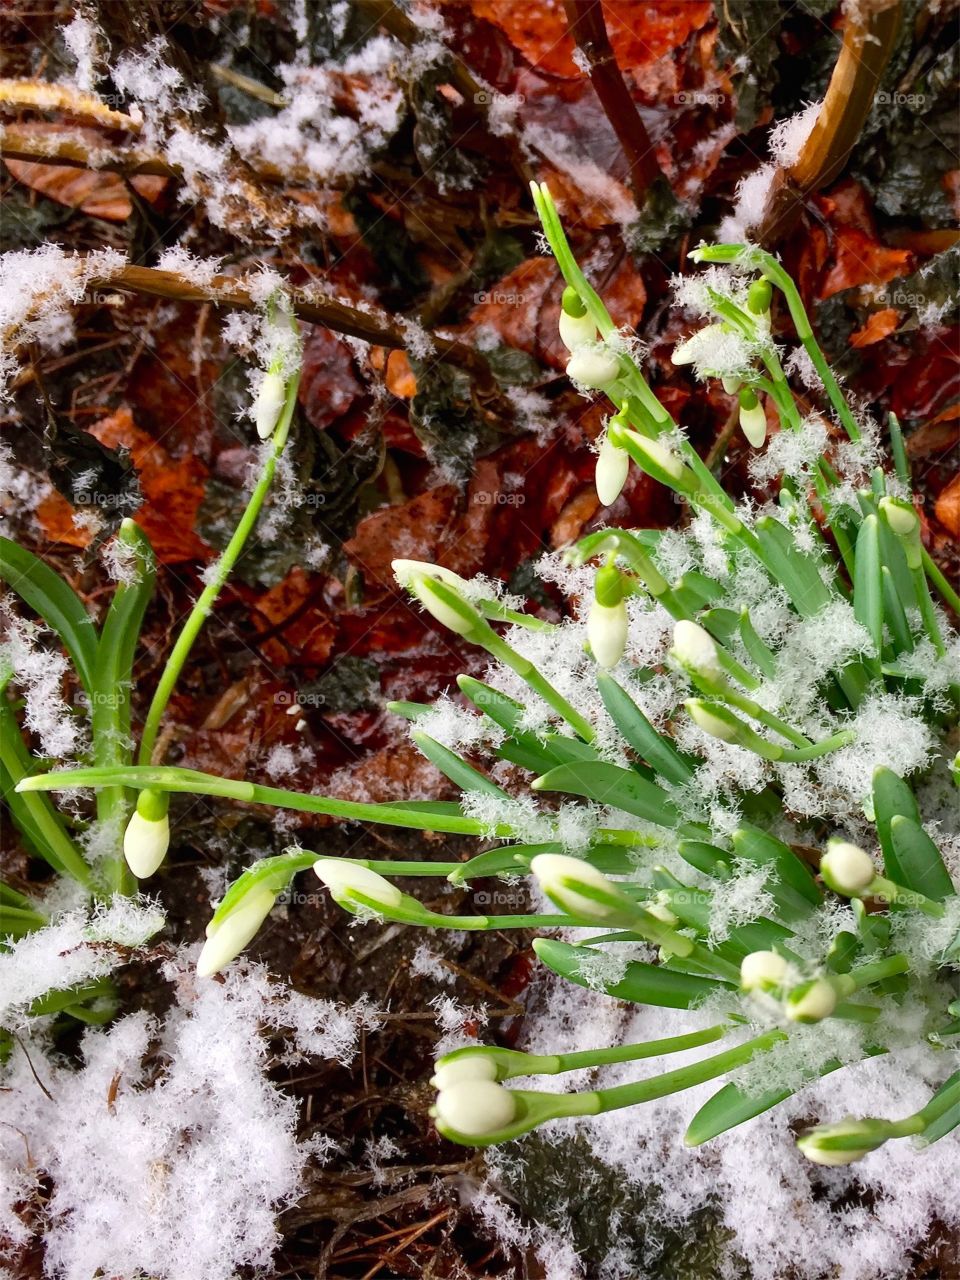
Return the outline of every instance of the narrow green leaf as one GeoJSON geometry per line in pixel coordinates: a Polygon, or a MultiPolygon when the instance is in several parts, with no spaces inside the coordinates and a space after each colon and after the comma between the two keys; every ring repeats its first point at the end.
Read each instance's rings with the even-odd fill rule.
{"type": "Polygon", "coordinates": [[[917,886],[908,884],[892,841],[891,824],[895,816],[907,817],[915,823],[920,821],[919,809],[911,787],[890,769],[880,765],[874,772],[872,783],[872,794],[874,818],[883,856],[885,873],[888,878],[908,888],[916,889],[917,886]]]}
{"type": "Polygon", "coordinates": [[[535,790],[580,795],[604,805],[610,805],[660,826],[672,828],[680,823],[680,813],[664,791],[635,772],[599,760],[561,765],[536,779],[532,785],[535,790]]]}
{"type": "Polygon", "coordinates": [[[792,532],[772,516],[764,516],[757,520],[756,529],[765,564],[776,582],[782,585],[801,616],[811,618],[832,602],[833,596],[821,578],[817,561],[796,546],[792,532]]]}
{"type": "Polygon", "coordinates": [[[738,856],[759,866],[769,867],[771,872],[767,881],[767,887],[777,903],[778,909],[785,920],[790,921],[806,915],[822,901],[822,896],[809,869],[787,845],[758,828],[743,824],[733,835],[732,842],[738,856]]]}
{"type": "Polygon", "coordinates": [[[879,657],[882,651],[883,629],[883,588],[882,584],[878,517],[869,514],[862,522],[857,537],[854,582],[854,613],[857,620],[870,633],[875,655],[879,657]]]}
{"type": "MultiPolygon", "coordinates": [[[[712,992],[727,988],[723,983],[638,961],[628,962],[624,976],[618,981],[599,984],[606,994],[625,1001],[674,1008],[690,1008],[712,992]]],[[[588,948],[575,946],[551,939],[534,939],[533,948],[538,957],[547,967],[560,976],[580,986],[596,988],[596,979],[584,977],[583,969],[589,967],[592,952],[588,948]]]]}
{"type": "Polygon", "coordinates": [[[5,537],[0,537],[0,578],[59,636],[75,666],[82,685],[89,695],[92,689],[97,643],[97,632],[91,619],[76,593],[57,573],[30,552],[5,537]]]}
{"type": "Polygon", "coordinates": [[[679,843],[678,851],[681,857],[697,870],[706,875],[723,880],[729,879],[732,874],[730,859],[732,855],[717,847],[704,841],[684,840],[679,843]]]}
{"type": "Polygon", "coordinates": [[[883,565],[881,569],[883,604],[883,614],[892,638],[894,654],[899,654],[906,652],[913,652],[914,642],[908,619],[893,576],[887,565],[883,565]]]}
{"type": "Polygon", "coordinates": [[[676,785],[686,785],[694,776],[695,770],[677,750],[671,741],[656,730],[626,691],[607,672],[598,672],[597,684],[605,707],[626,742],[660,775],[676,785]]]}
{"type": "Polygon", "coordinates": [[[410,735],[418,749],[447,777],[463,790],[469,792],[477,792],[504,799],[508,799],[507,793],[501,788],[454,752],[421,731],[413,730],[410,735]]]}
{"type": "MultiPolygon", "coordinates": [[[[937,1141],[951,1132],[960,1124],[960,1099],[944,1111],[942,1115],[930,1122],[919,1138],[919,1142],[925,1147],[937,1141]]],[[[960,1070],[951,1075],[936,1092],[931,1099],[931,1103],[956,1085],[960,1079],[960,1070]]]]}
{"type": "Polygon", "coordinates": [[[777,665],[775,654],[756,632],[748,611],[745,607],[741,611],[739,622],[739,632],[745,648],[758,669],[769,678],[773,678],[776,674],[777,665]]]}
{"type": "Polygon", "coordinates": [[[457,678],[458,687],[464,695],[503,729],[508,732],[518,728],[525,710],[523,705],[492,687],[469,676],[462,675],[457,678]]]}
{"type": "Polygon", "coordinates": [[[919,823],[904,815],[896,815],[890,821],[890,837],[896,859],[904,875],[902,885],[935,901],[942,901],[956,892],[937,845],[919,823]]]}

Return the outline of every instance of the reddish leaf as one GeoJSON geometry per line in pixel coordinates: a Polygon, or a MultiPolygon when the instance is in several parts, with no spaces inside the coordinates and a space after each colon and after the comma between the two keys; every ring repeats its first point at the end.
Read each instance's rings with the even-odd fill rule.
{"type": "Polygon", "coordinates": [[[856,348],[862,348],[873,344],[892,334],[897,328],[900,321],[900,312],[894,308],[887,308],[871,314],[865,324],[850,337],[850,345],[856,348]]]}

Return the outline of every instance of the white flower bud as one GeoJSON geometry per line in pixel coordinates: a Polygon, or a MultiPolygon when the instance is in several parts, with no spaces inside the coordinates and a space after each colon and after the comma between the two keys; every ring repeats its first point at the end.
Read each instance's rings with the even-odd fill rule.
{"type": "Polygon", "coordinates": [[[628,634],[628,618],[626,605],[623,600],[613,606],[606,606],[595,600],[591,604],[587,626],[587,634],[591,650],[598,665],[607,669],[614,667],[621,659],[625,650],[628,634]]]}
{"type": "Polygon", "coordinates": [[[738,376],[725,375],[721,378],[721,382],[724,392],[729,395],[736,395],[742,386],[742,379],[738,376]]]}
{"type": "Polygon", "coordinates": [[[763,406],[759,402],[751,407],[745,407],[741,404],[739,412],[739,425],[749,443],[755,448],[760,448],[766,439],[767,427],[766,415],[763,406]]]}
{"type": "Polygon", "coordinates": [[[796,988],[787,997],[785,1012],[788,1019],[795,1022],[808,1023],[818,1022],[831,1015],[836,1007],[837,995],[833,986],[827,979],[815,979],[796,988]]]}
{"type": "Polygon", "coordinates": [[[459,592],[458,587],[440,578],[432,578],[424,574],[414,575],[408,581],[407,587],[417,598],[431,616],[442,625],[456,634],[468,636],[485,623],[482,615],[459,592]]]}
{"type": "Polygon", "coordinates": [[[136,811],[132,814],[125,831],[123,841],[124,856],[131,871],[139,880],[152,875],[164,861],[169,845],[170,828],[167,813],[155,821],[136,811]]]}
{"type": "Polygon", "coordinates": [[[620,370],[619,360],[604,347],[581,345],[573,354],[567,364],[566,371],[569,378],[584,388],[603,390],[617,380],[620,370]]]}
{"type": "Polygon", "coordinates": [[[471,1080],[496,1080],[498,1072],[497,1064],[491,1056],[479,1053],[460,1056],[446,1063],[439,1062],[430,1083],[440,1090],[446,1090],[459,1083],[471,1080]]]}
{"type": "Polygon", "coordinates": [[[397,583],[404,589],[409,589],[414,578],[419,575],[435,578],[446,583],[458,590],[469,590],[470,584],[458,574],[440,565],[408,559],[393,559],[391,566],[397,583]]]}
{"type": "Polygon", "coordinates": [[[435,1115],[439,1127],[448,1129],[464,1136],[484,1137],[502,1130],[512,1122],[516,1115],[516,1102],[510,1090],[492,1080],[468,1079],[453,1084],[439,1093],[435,1108],[435,1115]]]}
{"type": "Polygon", "coordinates": [[[680,457],[675,453],[657,441],[641,436],[637,433],[631,433],[631,438],[637,450],[655,466],[675,482],[680,483],[685,477],[686,469],[680,457]]]}
{"type": "Polygon", "coordinates": [[[629,455],[623,450],[617,447],[605,436],[601,444],[596,464],[595,479],[596,490],[600,501],[604,506],[611,506],[619,497],[628,476],[630,461],[629,455]]]}
{"type": "Polygon", "coordinates": [[[219,922],[214,918],[207,927],[207,938],[197,963],[197,973],[199,977],[211,976],[219,971],[240,954],[256,934],[275,904],[275,895],[262,884],[251,888],[243,897],[234,909],[219,922]]]}
{"type": "Polygon", "coordinates": [[[617,908],[595,900],[579,893],[575,887],[569,887],[569,882],[596,889],[612,897],[618,897],[620,893],[615,884],[609,880],[597,869],[587,862],[563,854],[539,854],[531,860],[530,869],[544,892],[560,909],[572,915],[599,922],[604,922],[617,915],[617,908]]]}
{"type": "Polygon", "coordinates": [[[582,344],[595,342],[597,337],[596,324],[587,311],[581,316],[573,316],[561,308],[559,320],[559,331],[561,339],[570,352],[575,352],[582,344]]]}
{"type": "Polygon", "coordinates": [[[830,839],[828,843],[826,852],[821,859],[820,872],[828,886],[836,892],[849,897],[855,897],[866,891],[878,875],[872,859],[866,852],[854,844],[837,839],[830,839]]]}
{"type": "Polygon", "coordinates": [[[725,677],[719,658],[718,648],[712,636],[700,624],[687,620],[679,620],[674,624],[672,654],[680,665],[712,681],[724,681],[725,677]]]}
{"type": "Polygon", "coordinates": [[[805,1157],[815,1164],[831,1167],[838,1167],[854,1163],[882,1144],[886,1139],[875,1122],[855,1120],[852,1116],[843,1121],[830,1125],[820,1126],[801,1135],[797,1140],[797,1146],[805,1157]],[[855,1149],[839,1149],[826,1144],[832,1139],[849,1137],[868,1141],[864,1147],[855,1149]]]}
{"type": "Polygon", "coordinates": [[[684,366],[696,363],[709,348],[711,343],[723,335],[723,330],[719,324],[710,324],[696,332],[675,347],[671,356],[671,363],[676,366],[684,366]]]}
{"type": "Polygon", "coordinates": [[[349,893],[356,893],[386,908],[395,908],[401,905],[403,898],[402,892],[388,880],[375,871],[343,858],[320,858],[314,865],[313,869],[319,878],[329,889],[334,900],[350,907],[356,905],[347,900],[345,904],[341,902],[349,893]]]}
{"type": "Polygon", "coordinates": [[[284,402],[286,393],[286,382],[280,373],[271,370],[266,373],[261,383],[256,402],[255,415],[257,432],[261,440],[269,439],[277,424],[284,402]]]}
{"type": "Polygon", "coordinates": [[[749,954],[742,959],[740,973],[741,987],[744,991],[769,990],[780,986],[787,974],[788,965],[784,957],[773,951],[757,951],[749,954]]]}
{"type": "Polygon", "coordinates": [[[726,742],[735,742],[739,735],[739,728],[734,722],[723,719],[712,712],[700,700],[690,699],[686,704],[689,713],[698,727],[711,736],[726,742]]]}
{"type": "Polygon", "coordinates": [[[919,518],[914,508],[908,504],[895,501],[888,498],[882,498],[880,504],[881,510],[890,528],[896,536],[903,538],[911,537],[918,531],[920,524],[919,518]]]}

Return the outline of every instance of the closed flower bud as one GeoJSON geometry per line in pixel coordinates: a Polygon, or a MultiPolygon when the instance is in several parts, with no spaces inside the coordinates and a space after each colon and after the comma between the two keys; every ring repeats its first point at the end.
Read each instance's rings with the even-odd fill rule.
{"type": "Polygon", "coordinates": [[[559,318],[559,331],[561,339],[568,350],[572,353],[585,344],[595,342],[597,338],[597,331],[595,323],[590,315],[585,312],[579,316],[572,315],[565,310],[561,310],[559,318]]]}
{"type": "Polygon", "coordinates": [[[602,505],[611,506],[618,498],[626,481],[629,472],[630,458],[626,452],[617,448],[606,435],[601,443],[596,465],[595,480],[597,494],[602,505]]]}
{"type": "Polygon", "coordinates": [[[456,588],[440,579],[432,578],[424,574],[413,574],[407,584],[408,589],[417,597],[428,613],[444,626],[456,634],[467,636],[486,626],[481,614],[462,596],[456,588]]]}
{"type": "Polygon", "coordinates": [[[671,356],[671,363],[676,366],[684,366],[693,364],[700,360],[705,350],[722,335],[723,331],[721,324],[710,324],[696,332],[675,347],[671,356]]]}
{"type": "Polygon", "coordinates": [[[201,977],[210,976],[218,972],[239,955],[257,933],[276,901],[275,895],[265,885],[254,885],[240,900],[235,907],[220,920],[215,916],[207,927],[207,938],[197,963],[197,974],[201,977]]]}
{"type": "Polygon", "coordinates": [[[765,441],[767,429],[766,414],[755,393],[749,388],[743,388],[739,394],[739,424],[748,442],[755,448],[761,447],[765,441]]]}
{"type": "Polygon", "coordinates": [[[261,440],[268,439],[273,433],[278,421],[284,402],[286,391],[285,380],[279,372],[271,370],[266,373],[261,383],[256,402],[255,415],[257,432],[261,440]]]}
{"type": "Polygon", "coordinates": [[[615,903],[600,902],[577,891],[579,886],[595,889],[614,900],[623,897],[616,885],[590,864],[579,859],[561,854],[539,854],[531,860],[530,869],[545,893],[556,905],[569,914],[599,923],[608,921],[620,914],[615,903]]]}
{"type": "Polygon", "coordinates": [[[778,953],[771,951],[758,951],[750,953],[742,959],[740,971],[741,986],[744,991],[771,990],[781,986],[788,972],[788,962],[778,953]]]}
{"type": "Polygon", "coordinates": [[[611,352],[601,346],[581,345],[573,354],[567,364],[567,374],[570,379],[584,388],[603,390],[616,381],[620,371],[619,361],[611,352]]]}
{"type": "Polygon", "coordinates": [[[434,1110],[437,1126],[442,1132],[451,1131],[461,1136],[482,1138],[494,1134],[507,1127],[516,1118],[516,1102],[511,1091],[495,1081],[474,1078],[460,1081],[442,1089],[438,1095],[434,1110]]]}
{"type": "Polygon", "coordinates": [[[694,673],[713,684],[725,683],[725,676],[720,662],[718,648],[712,636],[700,624],[687,620],[679,620],[674,626],[671,654],[681,667],[694,673]]]}
{"type": "Polygon", "coordinates": [[[850,897],[858,897],[867,890],[877,877],[876,869],[872,860],[866,852],[854,844],[837,839],[830,839],[828,843],[826,852],[821,859],[820,872],[827,885],[837,893],[850,897]]]}
{"type": "Polygon", "coordinates": [[[497,1063],[490,1055],[479,1052],[459,1055],[448,1062],[439,1061],[436,1065],[435,1073],[429,1082],[440,1091],[445,1090],[464,1081],[473,1080],[483,1080],[496,1081],[498,1073],[497,1063]]]}
{"type": "Polygon", "coordinates": [[[626,604],[621,600],[617,605],[605,606],[594,600],[591,605],[587,626],[587,634],[592,654],[598,665],[606,669],[614,667],[623,656],[628,636],[628,618],[626,604]]]}
{"type": "Polygon", "coordinates": [[[689,699],[685,705],[696,725],[709,735],[722,741],[736,742],[739,736],[740,725],[732,714],[729,718],[717,714],[714,704],[708,705],[698,699],[689,699]]]}
{"type": "Polygon", "coordinates": [[[785,1009],[787,1018],[792,1021],[802,1023],[816,1023],[831,1015],[835,1010],[837,1002],[837,994],[832,984],[828,980],[820,978],[804,983],[790,991],[787,997],[785,1009]]]}
{"type": "Polygon", "coordinates": [[[857,1121],[851,1116],[843,1121],[830,1125],[819,1126],[801,1135],[797,1140],[797,1146],[804,1156],[812,1162],[823,1166],[838,1167],[854,1163],[883,1144],[887,1140],[876,1121],[857,1121]],[[838,1145],[852,1141],[863,1143],[858,1147],[838,1145]]]}
{"type": "Polygon", "coordinates": [[[136,810],[128,821],[123,840],[123,848],[125,859],[132,873],[140,880],[151,876],[163,862],[169,846],[169,820],[167,810],[167,797],[156,791],[144,790],[139,796],[136,810]]]}
{"type": "Polygon", "coordinates": [[[352,900],[352,895],[358,894],[378,905],[388,909],[400,906],[403,901],[403,894],[397,887],[379,873],[346,859],[338,858],[319,858],[313,868],[321,882],[326,885],[335,901],[351,911],[359,904],[352,900]]]}
{"type": "Polygon", "coordinates": [[[904,500],[883,497],[879,504],[880,511],[888,526],[902,546],[910,570],[921,569],[923,564],[920,519],[912,505],[904,500]]]}
{"type": "Polygon", "coordinates": [[[435,578],[461,591],[469,590],[469,584],[459,575],[443,566],[431,563],[407,559],[393,559],[391,566],[398,585],[408,590],[412,581],[417,575],[435,578]]]}
{"type": "Polygon", "coordinates": [[[729,395],[736,395],[742,384],[742,379],[737,376],[732,376],[726,375],[721,378],[721,382],[724,392],[729,395]]]}

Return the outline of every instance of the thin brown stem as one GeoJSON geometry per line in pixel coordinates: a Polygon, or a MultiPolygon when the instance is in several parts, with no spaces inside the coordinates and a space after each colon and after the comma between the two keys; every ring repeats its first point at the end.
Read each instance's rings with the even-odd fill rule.
{"type": "Polygon", "coordinates": [[[630,169],[629,180],[638,209],[643,207],[648,190],[660,175],[654,147],[619,69],[609,38],[604,19],[602,0],[564,0],[565,8],[577,46],[587,60],[591,83],[626,155],[630,169]]]}
{"type": "Polygon", "coordinates": [[[901,0],[863,0],[847,18],[843,42],[818,118],[794,165],[776,172],[764,215],[757,233],[757,241],[767,249],[773,248],[799,220],[805,198],[811,193],[824,187],[840,174],[860,135],[894,45],[902,14],[901,0]]]}

